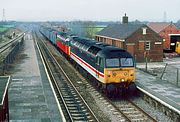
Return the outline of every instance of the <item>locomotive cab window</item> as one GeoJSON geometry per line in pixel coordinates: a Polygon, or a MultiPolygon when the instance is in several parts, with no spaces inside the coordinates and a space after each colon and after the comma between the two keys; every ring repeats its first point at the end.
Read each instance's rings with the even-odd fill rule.
{"type": "Polygon", "coordinates": [[[120,67],[120,65],[119,58],[114,58],[110,59],[106,59],[106,67],[111,68],[116,67],[120,67]]]}
{"type": "Polygon", "coordinates": [[[96,59],[96,64],[99,65],[100,63],[100,58],[98,56],[96,59]]]}
{"type": "Polygon", "coordinates": [[[100,67],[103,68],[104,68],[104,62],[103,58],[100,58],[100,67]]]}
{"type": "Polygon", "coordinates": [[[133,67],[134,66],[133,61],[133,59],[131,58],[119,58],[121,59],[117,58],[114,58],[110,59],[106,59],[106,67],[109,68],[113,68],[126,67],[133,67]]]}
{"type": "Polygon", "coordinates": [[[122,68],[123,67],[129,67],[133,66],[133,59],[131,58],[121,58],[120,60],[122,68]]]}
{"type": "Polygon", "coordinates": [[[104,62],[103,58],[97,57],[96,60],[96,64],[100,66],[98,67],[104,68],[104,62]]]}

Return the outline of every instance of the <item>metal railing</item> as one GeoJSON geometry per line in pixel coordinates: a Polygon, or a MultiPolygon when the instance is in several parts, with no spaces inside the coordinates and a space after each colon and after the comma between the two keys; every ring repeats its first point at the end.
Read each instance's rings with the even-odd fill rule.
{"type": "Polygon", "coordinates": [[[0,54],[0,58],[1,56],[0,61],[0,68],[1,66],[0,70],[0,74],[4,75],[5,73],[6,70],[7,72],[9,65],[9,64],[13,63],[13,62],[15,58],[17,53],[23,44],[24,40],[24,36],[20,35],[21,36],[17,37],[18,40],[14,43],[13,44],[12,49],[8,51],[8,53],[9,54],[5,55],[0,54]],[[20,38],[18,37],[23,36],[20,38]]]}
{"type": "Polygon", "coordinates": [[[161,76],[160,79],[165,80],[169,82],[174,84],[175,85],[180,86],[180,71],[179,73],[180,68],[178,68],[174,66],[173,66],[170,64],[166,64],[163,71],[161,76]]]}

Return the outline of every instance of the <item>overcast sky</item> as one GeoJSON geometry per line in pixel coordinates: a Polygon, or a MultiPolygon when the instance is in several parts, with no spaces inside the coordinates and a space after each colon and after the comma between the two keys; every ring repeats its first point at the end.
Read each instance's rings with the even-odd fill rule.
{"type": "Polygon", "coordinates": [[[3,15],[3,7],[5,10],[5,15],[7,20],[26,21],[54,21],[87,20],[110,21],[121,21],[121,18],[126,12],[130,21],[138,20],[143,21],[164,21],[164,13],[166,12],[167,21],[171,21],[175,22],[180,19],[180,0],[0,0],[0,14],[1,20],[3,15]]]}

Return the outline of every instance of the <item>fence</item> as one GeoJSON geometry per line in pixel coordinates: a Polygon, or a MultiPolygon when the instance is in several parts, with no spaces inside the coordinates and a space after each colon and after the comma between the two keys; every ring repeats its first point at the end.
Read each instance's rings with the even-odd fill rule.
{"type": "Polygon", "coordinates": [[[178,86],[180,86],[180,70],[179,72],[180,68],[176,67],[172,64],[166,64],[165,68],[164,69],[160,78],[163,80],[165,80],[178,86]]]}
{"type": "Polygon", "coordinates": [[[19,41],[16,42],[13,47],[11,51],[10,50],[10,54],[9,52],[8,55],[6,57],[0,56],[4,58],[2,59],[1,60],[0,65],[1,69],[0,73],[3,74],[5,74],[5,71],[8,70],[9,63],[10,65],[14,60],[17,53],[23,44],[24,40],[23,36],[20,40],[19,38],[19,41]]]}

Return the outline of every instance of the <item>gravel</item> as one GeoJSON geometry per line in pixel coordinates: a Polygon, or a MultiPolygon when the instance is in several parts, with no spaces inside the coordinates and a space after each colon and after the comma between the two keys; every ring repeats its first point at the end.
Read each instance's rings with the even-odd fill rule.
{"type": "Polygon", "coordinates": [[[150,105],[140,97],[136,96],[137,97],[131,98],[132,101],[147,113],[150,115],[159,122],[173,122],[173,120],[172,120],[168,117],[163,114],[165,113],[163,113],[159,110],[154,108],[154,107],[150,105]]]}
{"type": "MultiPolygon", "coordinates": [[[[69,71],[65,71],[67,72],[72,71],[70,72],[76,72],[71,74],[75,74],[70,76],[73,81],[77,81],[79,82],[74,82],[78,88],[80,92],[81,90],[81,95],[85,98],[87,102],[94,112],[95,110],[96,112],[96,114],[101,121],[106,122],[112,121],[113,122],[117,122],[122,120],[123,118],[119,113],[117,114],[116,110],[112,110],[115,109],[109,104],[108,103],[101,95],[101,93],[100,93],[95,90],[92,90],[95,88],[93,88],[89,85],[87,85],[87,81],[71,66],[69,67],[71,67],[69,71]]],[[[163,114],[163,113],[151,106],[139,97],[135,97],[134,99],[133,97],[133,102],[135,103],[148,113],[151,115],[157,120],[161,122],[173,122],[172,120],[163,114]]],[[[63,63],[65,62],[67,63],[66,59],[58,58],[59,59],[58,63],[59,61],[63,67],[64,66],[68,64],[63,63]]],[[[53,49],[58,56],[59,56],[58,52],[57,51],[53,49]]],[[[67,66],[66,66],[66,70],[68,69],[67,66]]],[[[49,45],[48,45],[49,47],[51,46],[49,45]]],[[[51,48],[53,48],[52,46],[51,48]]]]}
{"type": "MultiPolygon", "coordinates": [[[[96,90],[88,83],[87,84],[87,80],[79,74],[80,73],[76,71],[72,65],[67,65],[68,61],[63,57],[60,54],[49,42],[46,43],[48,46],[56,56],[58,59],[58,61],[65,70],[66,73],[67,71],[70,78],[71,78],[73,82],[76,86],[80,92],[83,97],[91,108],[95,113],[100,122],[119,122],[124,119],[123,118],[114,108],[111,104],[109,104],[107,100],[101,95],[101,93],[96,90]]],[[[171,119],[164,115],[165,114],[161,112],[157,109],[150,105],[140,97],[136,96],[132,97],[134,98],[131,98],[134,103],[135,103],[141,108],[156,119],[159,122],[173,122],[171,119]]],[[[164,65],[161,66],[163,67],[155,67],[153,71],[153,73],[158,73],[160,74],[162,70],[164,65]]],[[[20,61],[21,58],[16,58],[15,62],[14,62],[15,64],[20,61]]],[[[26,56],[23,56],[23,58],[26,58],[26,56]]],[[[175,60],[178,61],[178,60],[179,59],[175,60]]]]}
{"type": "MultiPolygon", "coordinates": [[[[46,42],[47,45],[51,51],[55,54],[58,61],[62,67],[68,75],[76,87],[80,92],[83,97],[90,107],[95,113],[100,122],[111,122],[109,121],[115,122],[122,121],[123,119],[123,118],[114,108],[101,94],[101,93],[96,90],[88,83],[87,84],[87,80],[79,74],[80,73],[76,71],[72,65],[67,65],[68,61],[60,55],[60,53],[48,42],[46,42]]],[[[136,97],[132,98],[135,103],[144,110],[151,115],[157,120],[161,122],[172,122],[172,120],[159,111],[154,108],[144,101],[142,98],[135,96],[136,97]]]]}

